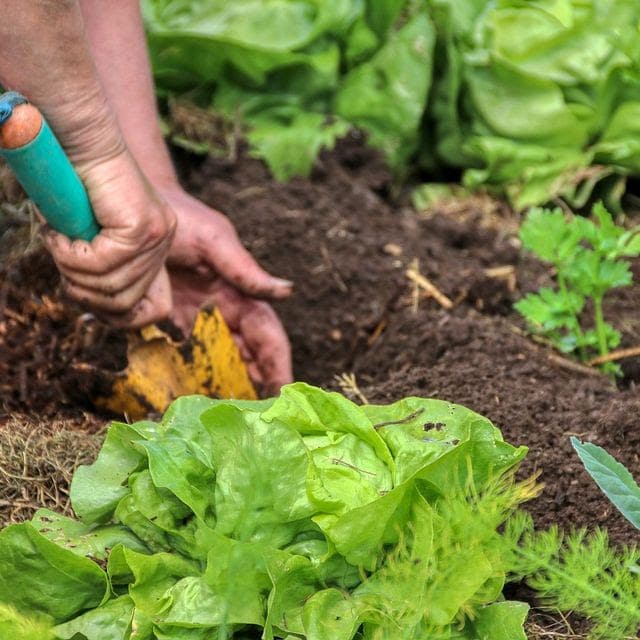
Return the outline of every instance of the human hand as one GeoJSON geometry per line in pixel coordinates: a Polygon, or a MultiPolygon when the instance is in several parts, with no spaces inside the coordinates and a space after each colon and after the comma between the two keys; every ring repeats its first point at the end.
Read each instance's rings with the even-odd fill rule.
{"type": "Polygon", "coordinates": [[[232,224],[222,213],[208,207],[188,194],[177,185],[158,189],[163,197],[176,213],[177,227],[167,262],[171,281],[174,305],[172,320],[188,334],[198,310],[205,301],[213,301],[218,307],[233,334],[253,380],[269,395],[275,395],[281,386],[293,380],[290,347],[284,328],[270,305],[259,298],[282,299],[291,294],[292,283],[273,276],[262,269],[240,242],[232,224]]]}
{"type": "Polygon", "coordinates": [[[136,328],[167,317],[172,309],[171,289],[164,263],[176,226],[175,215],[169,206],[162,200],[144,177],[124,146],[119,152],[99,162],[76,165],[87,189],[94,211],[102,230],[91,242],[70,239],[45,226],[44,242],[51,252],[62,276],[62,287],[68,297],[95,311],[97,315],[115,326],[136,328]]]}

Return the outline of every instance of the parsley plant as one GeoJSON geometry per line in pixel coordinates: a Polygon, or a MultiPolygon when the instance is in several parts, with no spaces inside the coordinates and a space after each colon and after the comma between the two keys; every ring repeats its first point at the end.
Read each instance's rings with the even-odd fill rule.
{"type": "MultiPolygon", "coordinates": [[[[554,267],[558,288],[542,288],[536,293],[531,293],[516,303],[515,308],[526,318],[532,331],[545,337],[563,353],[577,353],[584,362],[595,354],[604,355],[620,344],[620,333],[604,319],[603,300],[608,291],[614,288],[631,285],[633,278],[627,258],[640,255],[640,227],[628,230],[615,224],[611,215],[599,202],[594,206],[592,220],[579,216],[568,216],[559,208],[551,210],[536,208],[531,210],[521,228],[520,235],[523,246],[554,267]],[[592,300],[593,328],[585,329],[582,313],[588,300],[592,300]]],[[[619,372],[617,365],[609,363],[602,366],[605,372],[615,374],[619,372]]]]}

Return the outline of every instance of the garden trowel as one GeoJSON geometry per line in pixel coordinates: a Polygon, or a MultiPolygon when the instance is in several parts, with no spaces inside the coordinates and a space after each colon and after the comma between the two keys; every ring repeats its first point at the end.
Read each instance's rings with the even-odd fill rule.
{"type": "MultiPolygon", "coordinates": [[[[129,335],[128,368],[117,374],[109,374],[111,392],[93,400],[96,404],[135,419],[153,412],[162,412],[171,401],[181,395],[196,393],[226,398],[254,399],[256,394],[245,366],[230,331],[218,310],[208,306],[197,315],[192,335],[184,341],[176,341],[154,325],[129,335]]],[[[90,242],[100,231],[85,188],[56,137],[39,111],[17,92],[8,92],[0,96],[0,153],[15,173],[23,188],[52,228],[72,238],[90,242]]]]}

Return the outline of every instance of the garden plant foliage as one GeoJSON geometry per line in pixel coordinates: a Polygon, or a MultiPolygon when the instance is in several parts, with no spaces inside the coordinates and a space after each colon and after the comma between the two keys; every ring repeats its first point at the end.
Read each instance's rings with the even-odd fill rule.
{"type": "MultiPolygon", "coordinates": [[[[620,344],[621,334],[604,319],[603,302],[605,296],[611,289],[632,285],[633,276],[628,259],[640,255],[640,227],[629,229],[616,225],[611,215],[602,204],[598,202],[593,209],[593,220],[580,216],[568,215],[559,208],[553,210],[534,208],[529,212],[519,232],[523,246],[554,267],[558,288],[543,287],[537,293],[530,293],[513,306],[526,318],[534,332],[544,335],[556,348],[566,353],[576,353],[584,360],[589,360],[595,350],[601,357],[620,344]],[[591,300],[593,311],[593,328],[583,327],[583,313],[587,300],[591,300]]],[[[602,369],[613,374],[618,372],[617,366],[607,362],[602,369]]]]}
{"type": "Polygon", "coordinates": [[[575,206],[583,205],[598,182],[614,204],[622,187],[619,177],[640,172],[640,5],[634,0],[337,0],[331,3],[318,0],[143,0],[143,5],[157,83],[162,91],[195,99],[246,123],[253,153],[265,159],[279,179],[308,172],[318,151],[355,126],[367,131],[371,143],[385,151],[392,167],[402,173],[418,156],[424,165],[462,168],[467,186],[485,185],[507,194],[519,209],[561,196],[575,206]]]}
{"type": "Polygon", "coordinates": [[[545,531],[534,531],[530,515],[521,512],[508,522],[506,536],[515,541],[513,558],[510,563],[513,573],[512,579],[524,580],[534,589],[541,606],[553,612],[561,611],[580,615],[590,621],[589,640],[634,639],[640,626],[640,551],[635,545],[628,547],[610,544],[607,531],[597,529],[590,533],[583,529],[566,533],[554,525],[545,531]]]}
{"type": "Polygon", "coordinates": [[[601,447],[592,443],[582,443],[577,437],[572,437],[571,442],[587,471],[600,488],[614,505],[635,528],[640,529],[640,488],[626,467],[601,447]]]}
{"type": "Polygon", "coordinates": [[[198,396],[179,398],[159,422],[113,423],[96,463],[79,469],[72,484],[72,498],[78,521],[42,509],[31,522],[8,527],[0,533],[0,631],[14,640],[203,640],[207,638],[306,638],[310,640],[419,640],[523,640],[527,605],[501,599],[511,547],[501,528],[519,502],[531,496],[531,485],[514,483],[509,475],[527,451],[507,445],[490,421],[462,407],[441,401],[409,398],[388,406],[357,406],[339,395],[301,384],[286,386],[276,401],[217,401],[198,396]]]}

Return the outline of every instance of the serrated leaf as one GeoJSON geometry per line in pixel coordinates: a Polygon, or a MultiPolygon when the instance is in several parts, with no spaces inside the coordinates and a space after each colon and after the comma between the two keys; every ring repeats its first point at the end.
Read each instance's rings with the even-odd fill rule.
{"type": "Polygon", "coordinates": [[[635,527],[640,529],[640,488],[626,467],[602,448],[592,443],[583,443],[573,436],[571,442],[589,474],[613,504],[635,527]]]}
{"type": "Polygon", "coordinates": [[[602,202],[597,202],[592,209],[592,214],[598,222],[598,235],[600,239],[617,239],[624,233],[624,229],[616,225],[610,212],[606,208],[602,202]]]}
{"type": "Polygon", "coordinates": [[[630,233],[630,237],[625,243],[623,256],[634,257],[640,255],[640,233],[637,229],[630,233]]]}
{"type": "Polygon", "coordinates": [[[542,288],[536,293],[531,293],[513,305],[528,321],[542,329],[547,330],[562,328],[570,328],[574,325],[576,316],[582,309],[584,305],[584,298],[576,292],[555,291],[549,288],[542,288]]]}
{"type": "Polygon", "coordinates": [[[579,244],[591,232],[589,227],[594,225],[589,221],[579,217],[568,218],[564,212],[558,208],[552,210],[532,208],[520,230],[520,238],[524,247],[533,252],[542,259],[560,267],[568,260],[570,260],[579,244]]]}
{"type": "Polygon", "coordinates": [[[585,296],[602,297],[609,290],[617,287],[628,286],[632,281],[632,275],[628,262],[605,259],[594,251],[583,249],[576,251],[573,262],[562,270],[562,274],[575,289],[585,296]]]}
{"type": "MultiPolygon", "coordinates": [[[[597,333],[594,329],[585,330],[577,339],[576,346],[588,348],[597,348],[599,344],[599,338],[597,333]]],[[[607,346],[610,349],[614,349],[620,344],[621,334],[614,328],[610,324],[605,322],[603,326],[604,333],[606,338],[607,346]]]]}

